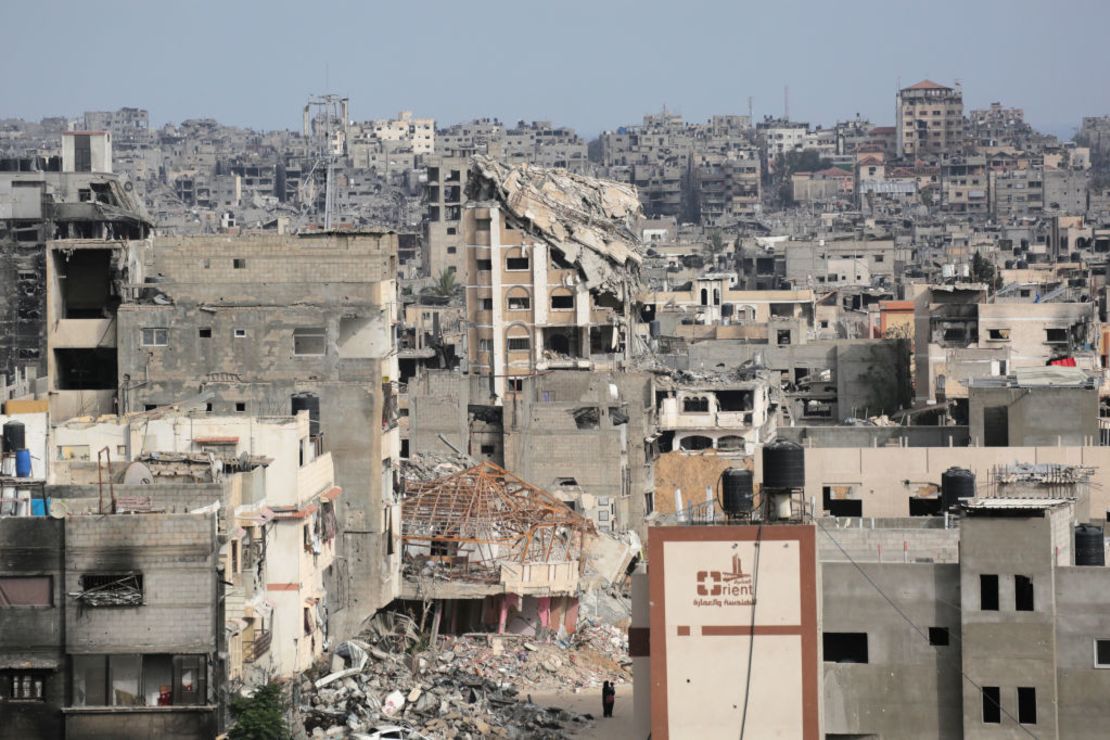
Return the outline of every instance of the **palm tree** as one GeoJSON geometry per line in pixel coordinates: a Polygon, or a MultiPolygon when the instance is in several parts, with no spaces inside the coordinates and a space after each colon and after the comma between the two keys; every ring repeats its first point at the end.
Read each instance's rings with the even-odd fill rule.
{"type": "Polygon", "coordinates": [[[449,298],[453,297],[457,289],[457,285],[454,271],[444,269],[441,272],[437,281],[432,288],[431,292],[435,295],[445,298],[449,298]]]}

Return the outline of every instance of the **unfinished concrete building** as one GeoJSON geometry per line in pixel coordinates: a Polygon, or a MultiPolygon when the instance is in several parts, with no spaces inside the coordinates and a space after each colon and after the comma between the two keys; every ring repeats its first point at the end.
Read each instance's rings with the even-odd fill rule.
{"type": "Polygon", "coordinates": [[[322,233],[303,237],[183,238],[159,240],[151,271],[161,278],[144,299],[125,303],[119,310],[121,407],[131,413],[194,398],[194,405],[216,413],[252,416],[285,415],[304,409],[310,411],[314,443],[334,457],[336,482],[345,492],[337,509],[343,532],[333,580],[329,585],[339,634],[391,600],[397,586],[399,562],[390,552],[391,506],[400,453],[397,426],[398,375],[393,326],[396,319],[396,236],[390,233],[322,233]]]}
{"type": "Polygon", "coordinates": [[[94,132],[67,132],[62,158],[5,160],[8,169],[0,173],[0,277],[7,288],[0,300],[0,371],[14,376],[18,369],[35,368],[40,376],[50,374],[55,415],[110,412],[116,389],[114,361],[116,307],[143,278],[141,254],[148,248],[151,225],[137,197],[112,173],[110,134],[94,132]]]}

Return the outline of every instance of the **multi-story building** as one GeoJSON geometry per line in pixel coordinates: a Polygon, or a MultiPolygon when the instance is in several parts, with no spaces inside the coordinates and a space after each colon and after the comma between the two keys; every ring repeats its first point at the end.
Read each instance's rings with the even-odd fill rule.
{"type": "Polygon", "coordinates": [[[630,355],[633,342],[635,288],[641,257],[632,221],[641,213],[634,189],[616,183],[530,166],[506,167],[491,159],[476,156],[470,178],[462,228],[467,254],[468,372],[479,377],[497,406],[510,394],[522,389],[523,377],[551,369],[613,369],[630,355]]]}
{"type": "Polygon", "coordinates": [[[991,215],[996,220],[1005,221],[1015,217],[1036,216],[1044,210],[1045,169],[1039,166],[1024,167],[990,172],[990,187],[991,215]]]}
{"type": "Polygon", "coordinates": [[[35,367],[41,377],[50,371],[52,390],[60,392],[54,414],[110,412],[115,383],[111,362],[98,362],[115,343],[114,312],[128,293],[127,284],[142,283],[142,267],[137,255],[149,245],[150,223],[140,203],[112,171],[110,133],[72,132],[65,134],[62,158],[9,160],[10,171],[0,172],[0,280],[6,287],[0,296],[0,372],[14,373],[17,369],[35,367]],[[65,391],[107,391],[96,403],[78,408],[63,408],[65,391]]]}
{"type": "Polygon", "coordinates": [[[311,412],[314,437],[322,436],[321,449],[333,454],[336,483],[345,490],[338,507],[342,541],[333,583],[327,584],[340,634],[394,598],[399,564],[389,537],[399,450],[397,419],[398,372],[393,326],[396,321],[396,235],[385,233],[355,232],[235,238],[166,238],[156,244],[151,270],[162,278],[143,298],[125,303],[119,309],[119,367],[120,407],[127,412],[142,411],[202,396],[204,407],[218,414],[283,415],[305,408],[311,412]]]}
{"type": "Polygon", "coordinates": [[[897,156],[912,158],[960,151],[964,143],[964,126],[962,92],[959,88],[951,88],[928,80],[924,80],[899,91],[897,98],[897,156]]]}
{"type": "Polygon", "coordinates": [[[444,272],[453,273],[460,279],[466,274],[466,251],[463,244],[461,226],[470,170],[467,158],[436,153],[422,156],[421,161],[425,174],[423,198],[424,214],[422,222],[421,265],[423,275],[438,279],[444,272]]]}

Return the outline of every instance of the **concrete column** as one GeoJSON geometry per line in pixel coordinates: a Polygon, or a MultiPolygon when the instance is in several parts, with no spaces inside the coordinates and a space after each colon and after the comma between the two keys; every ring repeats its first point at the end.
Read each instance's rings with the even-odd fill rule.
{"type": "Polygon", "coordinates": [[[500,242],[501,218],[499,207],[492,204],[489,209],[490,219],[490,249],[491,269],[493,349],[490,371],[493,375],[493,391],[496,396],[496,404],[501,405],[505,390],[505,374],[507,370],[507,349],[505,345],[505,329],[503,321],[503,294],[501,272],[503,268],[500,242]]]}

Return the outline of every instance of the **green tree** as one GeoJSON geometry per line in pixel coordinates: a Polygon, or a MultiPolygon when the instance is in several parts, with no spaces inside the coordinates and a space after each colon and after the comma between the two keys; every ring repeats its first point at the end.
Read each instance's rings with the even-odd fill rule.
{"type": "Polygon", "coordinates": [[[228,733],[229,740],[288,740],[291,734],[284,718],[285,705],[281,687],[275,683],[269,683],[257,689],[251,697],[233,697],[230,702],[230,708],[235,722],[228,733]]]}
{"type": "Polygon", "coordinates": [[[973,281],[986,284],[989,286],[995,286],[996,274],[995,266],[978,252],[973,255],[971,270],[971,276],[973,281]]]}
{"type": "Polygon", "coordinates": [[[458,287],[455,274],[452,270],[443,269],[441,272],[435,284],[432,288],[432,294],[445,298],[449,298],[453,297],[458,287]]]}

